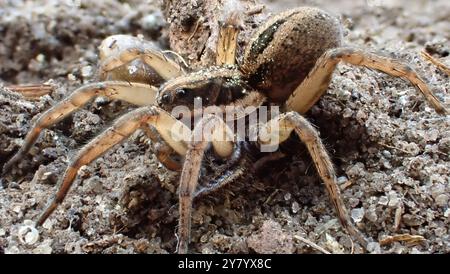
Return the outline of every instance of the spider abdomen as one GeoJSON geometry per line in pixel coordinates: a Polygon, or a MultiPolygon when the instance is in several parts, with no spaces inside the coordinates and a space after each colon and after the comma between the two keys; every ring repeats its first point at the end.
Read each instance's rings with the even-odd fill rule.
{"type": "Polygon", "coordinates": [[[241,68],[245,75],[249,75],[249,83],[254,88],[263,91],[271,100],[281,102],[285,101],[297,86],[302,82],[321,55],[329,49],[341,46],[342,42],[342,28],[338,19],[319,9],[308,7],[302,7],[271,17],[254,35],[246,49],[241,68]]]}

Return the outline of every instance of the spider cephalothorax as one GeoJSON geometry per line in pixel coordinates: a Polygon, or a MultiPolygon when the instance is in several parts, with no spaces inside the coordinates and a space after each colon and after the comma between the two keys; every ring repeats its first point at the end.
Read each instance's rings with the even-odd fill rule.
{"type": "Polygon", "coordinates": [[[193,198],[202,193],[209,193],[230,181],[222,178],[202,188],[198,184],[201,164],[205,152],[210,146],[216,157],[236,163],[244,152],[240,147],[250,141],[257,145],[278,144],[284,142],[294,131],[306,146],[325,185],[342,226],[364,247],[366,243],[365,238],[351,222],[341,197],[332,163],[316,130],[302,115],[310,109],[327,89],[333,72],[338,63],[343,61],[353,65],[375,69],[410,81],[438,113],[445,114],[446,110],[420,77],[409,67],[395,60],[350,47],[341,47],[343,42],[341,25],[336,18],[321,10],[314,8],[298,8],[269,18],[255,33],[249,41],[239,64],[235,64],[236,38],[241,26],[233,22],[234,14],[221,29],[218,44],[216,66],[189,73],[177,58],[170,58],[169,54],[158,50],[152,45],[137,38],[121,35],[107,38],[100,47],[100,74],[102,82],[86,85],[76,90],[68,97],[41,115],[31,129],[18,153],[3,168],[4,174],[26,154],[44,128],[51,126],[98,96],[127,101],[140,107],[121,117],[110,127],[83,147],[72,160],[60,182],[57,194],[36,224],[40,226],[63,200],[82,166],[90,163],[112,147],[125,140],[136,130],[141,129],[155,142],[162,143],[156,153],[158,158],[168,169],[181,170],[180,164],[170,158],[174,154],[184,157],[179,190],[179,209],[178,252],[187,252],[190,233],[190,222],[193,198]],[[278,115],[271,115],[268,122],[257,124],[259,130],[254,140],[237,140],[235,131],[215,111],[232,111],[231,121],[250,117],[256,108],[277,105],[283,112],[278,115]],[[196,120],[195,124],[180,121],[187,116],[173,113],[179,106],[187,109],[188,121],[196,120]],[[196,101],[201,101],[201,108],[196,108],[196,101]]]}
{"type": "Polygon", "coordinates": [[[194,107],[194,101],[201,98],[203,106],[219,105],[227,105],[246,96],[250,88],[243,78],[240,72],[232,67],[224,66],[222,67],[215,67],[188,74],[184,76],[178,77],[162,85],[159,91],[159,105],[169,111],[177,106],[186,106],[193,110],[194,107]]]}

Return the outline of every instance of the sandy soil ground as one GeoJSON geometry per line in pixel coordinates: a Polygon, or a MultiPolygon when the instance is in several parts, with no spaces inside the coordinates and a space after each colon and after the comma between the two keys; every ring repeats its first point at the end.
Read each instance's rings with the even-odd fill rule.
{"type": "MultiPolygon", "coordinates": [[[[340,65],[334,76],[329,91],[307,115],[320,131],[334,162],[345,202],[358,228],[371,240],[368,253],[449,253],[450,191],[450,120],[435,113],[416,90],[407,82],[370,70],[340,65]],[[400,234],[421,235],[425,240],[414,243],[399,241],[383,244],[384,238],[400,234]]],[[[178,173],[168,171],[155,160],[152,144],[140,133],[81,170],[73,188],[62,205],[43,226],[37,240],[22,230],[26,220],[35,220],[55,190],[55,184],[73,154],[93,136],[110,124],[112,120],[132,107],[122,103],[98,100],[44,133],[24,161],[2,180],[0,188],[0,253],[174,253],[176,242],[178,173]]],[[[80,1],[40,1],[3,1],[0,10],[0,166],[17,151],[33,121],[44,111],[82,84],[95,82],[97,61],[96,48],[106,36],[119,33],[140,34],[164,48],[169,48],[167,26],[158,5],[150,1],[80,1]],[[36,100],[30,100],[8,89],[8,85],[45,82],[55,85],[55,91],[36,100]]],[[[321,182],[304,147],[291,139],[284,147],[286,157],[269,165],[262,174],[250,174],[214,194],[196,201],[194,207],[191,252],[201,253],[321,253],[319,249],[304,243],[305,238],[332,253],[362,253],[361,247],[350,239],[340,226],[321,182]]],[[[401,1],[397,0],[349,1],[298,1],[268,0],[266,13],[306,4],[322,7],[339,15],[345,27],[346,43],[404,60],[424,77],[441,100],[449,107],[449,78],[420,57],[420,51],[425,48],[444,63],[450,64],[450,7],[447,1],[401,1]]]]}

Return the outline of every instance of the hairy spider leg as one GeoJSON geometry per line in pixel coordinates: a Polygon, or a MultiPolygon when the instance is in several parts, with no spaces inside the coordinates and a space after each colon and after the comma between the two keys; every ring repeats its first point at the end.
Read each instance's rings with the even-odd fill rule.
{"type": "Polygon", "coordinates": [[[333,72],[340,60],[350,64],[358,66],[363,66],[371,69],[375,69],[395,77],[401,77],[406,79],[422,93],[425,98],[439,114],[449,113],[444,106],[436,97],[428,87],[427,85],[413,69],[406,65],[396,60],[389,58],[380,56],[357,49],[349,47],[330,49],[320,57],[313,68],[304,80],[295,90],[287,100],[286,105],[289,110],[293,110],[303,114],[307,112],[319,99],[327,89],[331,80],[333,72]]]}
{"type": "Polygon", "coordinates": [[[4,175],[18,162],[22,159],[31,148],[38,138],[43,129],[48,128],[57,123],[79,109],[100,95],[108,98],[122,100],[140,106],[151,105],[156,104],[156,99],[157,89],[149,85],[138,83],[133,83],[117,81],[106,81],[97,83],[89,84],[79,88],[73,92],[67,97],[49,109],[40,116],[33,125],[26,136],[23,144],[17,153],[4,165],[2,173],[4,175]]]}
{"type": "Polygon", "coordinates": [[[199,178],[201,164],[205,151],[210,143],[218,156],[224,158],[231,156],[234,148],[233,142],[234,138],[231,130],[222,119],[214,115],[208,114],[202,118],[194,128],[185,159],[180,179],[179,196],[179,213],[178,240],[177,251],[182,254],[188,252],[188,247],[190,239],[192,204],[199,178]],[[218,134],[229,137],[225,140],[217,139],[208,139],[207,136],[214,136],[218,134]]]}
{"type": "Polygon", "coordinates": [[[37,221],[37,226],[42,225],[45,221],[57,207],[63,201],[74,181],[80,168],[85,165],[89,164],[109,150],[114,146],[125,140],[138,129],[150,126],[155,128],[168,145],[169,144],[179,155],[184,155],[187,150],[187,144],[183,139],[183,134],[187,135],[184,139],[189,139],[191,130],[171,116],[166,112],[158,107],[154,106],[148,106],[133,110],[133,111],[122,116],[110,127],[87,144],[79,151],[71,161],[64,174],[58,184],[58,191],[50,203],[37,221]],[[175,128],[179,129],[174,132],[175,128]]]}
{"type": "Polygon", "coordinates": [[[297,112],[292,111],[284,113],[266,123],[259,135],[261,145],[274,142],[283,143],[290,135],[294,130],[300,139],[306,146],[311,156],[320,177],[325,184],[333,206],[338,215],[341,224],[344,229],[365,248],[367,247],[367,241],[361,232],[355,226],[350,219],[348,212],[341,197],[334,168],[325,147],[320,139],[318,131],[313,127],[311,123],[297,112]]]}

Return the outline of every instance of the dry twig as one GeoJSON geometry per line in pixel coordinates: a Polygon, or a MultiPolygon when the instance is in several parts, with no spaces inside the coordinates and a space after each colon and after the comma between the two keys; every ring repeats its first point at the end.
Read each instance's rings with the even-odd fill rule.
{"type": "Polygon", "coordinates": [[[331,254],[331,253],[322,247],[307,239],[298,235],[294,235],[294,238],[304,243],[321,252],[325,254],[331,254]]]}

